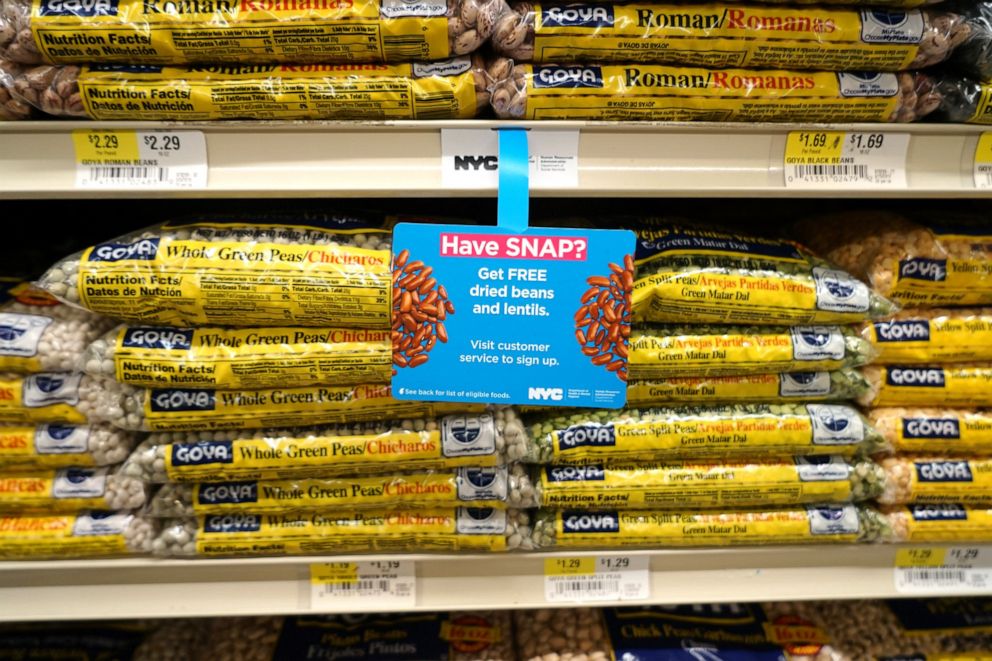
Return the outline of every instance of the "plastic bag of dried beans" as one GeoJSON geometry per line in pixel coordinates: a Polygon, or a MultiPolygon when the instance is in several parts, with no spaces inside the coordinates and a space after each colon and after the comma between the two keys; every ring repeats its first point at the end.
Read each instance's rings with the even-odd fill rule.
{"type": "Polygon", "coordinates": [[[877,354],[876,361],[883,364],[917,364],[992,361],[992,308],[916,308],[903,311],[886,320],[865,323],[862,327],[862,336],[872,344],[877,354]]]}
{"type": "Polygon", "coordinates": [[[970,408],[992,406],[992,363],[954,363],[946,365],[902,365],[868,366],[861,369],[871,388],[857,400],[864,406],[894,407],[905,406],[932,407],[965,407],[970,408]]]}
{"type": "Polygon", "coordinates": [[[898,453],[947,455],[954,456],[992,456],[992,411],[976,409],[923,408],[908,407],[871,408],[866,414],[873,427],[882,435],[893,450],[898,453]]]}
{"type": "Polygon", "coordinates": [[[684,377],[631,381],[627,389],[627,406],[637,408],[682,405],[746,404],[845,401],[857,399],[869,391],[870,385],[857,369],[844,369],[831,372],[800,372],[777,374],[755,374],[738,376],[684,377]]]}

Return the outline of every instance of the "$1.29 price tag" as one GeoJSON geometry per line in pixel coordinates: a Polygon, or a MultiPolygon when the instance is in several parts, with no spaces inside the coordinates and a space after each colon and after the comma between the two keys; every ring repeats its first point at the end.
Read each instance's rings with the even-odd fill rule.
{"type": "Polygon", "coordinates": [[[647,557],[639,556],[611,556],[549,558],[544,561],[545,587],[545,598],[547,602],[568,602],[642,600],[650,597],[650,582],[647,557]]]}
{"type": "Polygon", "coordinates": [[[786,188],[824,189],[835,188],[906,188],[906,161],[910,135],[902,133],[868,133],[831,131],[809,132],[790,132],[787,139],[784,168],[786,188]]]}
{"type": "Polygon", "coordinates": [[[310,564],[311,607],[315,609],[330,608],[341,611],[343,604],[349,610],[360,610],[366,608],[380,611],[384,606],[400,608],[415,607],[416,597],[416,580],[414,563],[410,561],[368,561],[364,562],[335,562],[310,564]]]}
{"type": "Polygon", "coordinates": [[[198,189],[206,187],[208,171],[205,137],[201,131],[75,130],[72,135],[76,161],[76,187],[83,188],[159,190],[164,189],[198,189]]]}
{"type": "Polygon", "coordinates": [[[986,594],[992,587],[992,553],[987,549],[976,547],[912,547],[897,550],[894,585],[899,593],[940,595],[953,594],[986,594]]]}

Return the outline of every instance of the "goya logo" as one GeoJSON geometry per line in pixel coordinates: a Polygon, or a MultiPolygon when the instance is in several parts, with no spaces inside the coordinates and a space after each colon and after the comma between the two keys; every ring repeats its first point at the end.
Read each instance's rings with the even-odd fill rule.
{"type": "Polygon", "coordinates": [[[153,260],[158,256],[159,238],[149,238],[130,243],[108,243],[95,246],[89,256],[89,261],[98,262],[114,262],[126,260],[153,260]]]}
{"type": "Polygon", "coordinates": [[[560,449],[567,450],[588,446],[597,447],[607,447],[616,445],[615,432],[612,425],[600,425],[590,424],[588,425],[577,425],[557,432],[558,440],[560,449]]]}
{"type": "Polygon", "coordinates": [[[915,505],[910,507],[910,511],[914,520],[921,521],[967,520],[967,512],[964,506],[953,504],[944,504],[940,505],[915,505]]]}
{"type": "Polygon", "coordinates": [[[605,481],[605,472],[602,466],[590,465],[586,466],[546,467],[546,474],[548,482],[596,481],[605,481]]]}
{"type": "Polygon", "coordinates": [[[260,531],[260,518],[256,515],[238,514],[240,515],[217,515],[205,517],[204,526],[205,533],[232,533],[255,532],[260,531]]]}
{"type": "Polygon", "coordinates": [[[549,27],[581,27],[598,28],[614,26],[614,15],[613,6],[608,4],[569,4],[560,6],[545,7],[542,11],[542,26],[549,27]]]}
{"type": "Polygon", "coordinates": [[[215,391],[185,389],[167,389],[163,390],[152,390],[150,394],[152,412],[207,411],[215,409],[216,399],[215,391]]]}
{"type": "Polygon", "coordinates": [[[210,464],[231,464],[233,460],[232,441],[198,441],[191,443],[177,443],[172,446],[172,466],[186,466],[210,464]]]}
{"type": "Polygon", "coordinates": [[[967,461],[928,461],[924,462],[914,462],[917,474],[917,479],[921,482],[973,482],[973,476],[967,461]]]}
{"type": "Polygon", "coordinates": [[[939,282],[946,280],[946,260],[923,258],[912,258],[899,261],[899,275],[901,278],[939,282]]]}
{"type": "Polygon", "coordinates": [[[903,438],[944,439],[960,439],[960,433],[959,420],[952,418],[906,418],[902,419],[903,438]]]}
{"type": "Polygon", "coordinates": [[[897,386],[926,387],[941,388],[945,387],[945,377],[944,370],[940,368],[919,368],[889,367],[886,378],[888,385],[897,386]]]}
{"type": "Polygon", "coordinates": [[[544,66],[540,67],[534,67],[533,82],[535,88],[603,88],[602,72],[600,67],[575,67],[553,66],[544,66]]]}
{"type": "Polygon", "coordinates": [[[257,503],[258,497],[257,482],[251,481],[249,482],[235,482],[212,484],[201,484],[198,488],[198,499],[201,504],[226,504],[257,503]]]}
{"type": "Polygon", "coordinates": [[[118,0],[42,0],[39,7],[39,16],[76,16],[83,17],[106,16],[115,16],[118,11],[118,0]]]}
{"type": "Polygon", "coordinates": [[[619,518],[617,512],[605,512],[593,513],[569,511],[565,511],[561,514],[564,533],[619,533],[619,518]]]}
{"type": "Polygon", "coordinates": [[[904,321],[874,322],[876,338],[880,342],[930,341],[930,326],[927,320],[909,320],[904,321]]]}
{"type": "Polygon", "coordinates": [[[125,332],[122,342],[123,347],[169,350],[190,350],[194,331],[190,329],[150,328],[137,328],[128,328],[125,332]]]}

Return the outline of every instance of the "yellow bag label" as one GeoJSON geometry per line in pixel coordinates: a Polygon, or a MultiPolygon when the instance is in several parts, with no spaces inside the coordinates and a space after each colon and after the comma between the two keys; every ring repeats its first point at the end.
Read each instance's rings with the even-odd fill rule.
{"type": "MultiPolygon", "coordinates": [[[[78,80],[82,101],[88,115],[94,119],[191,120],[233,119],[375,119],[383,120],[473,118],[477,112],[475,80],[468,57],[439,62],[401,65],[334,65],[318,64],[288,65],[224,66],[105,71],[84,66],[78,80]]],[[[309,298],[324,292],[326,300],[308,302],[315,307],[336,306],[336,297],[326,295],[328,289],[323,276],[293,290],[307,293],[309,298]]],[[[308,270],[322,263],[319,258],[296,263],[296,270],[308,270]]],[[[287,318],[265,318],[262,323],[287,323],[287,318]]],[[[158,284],[188,288],[187,283],[164,281],[158,284]]],[[[201,322],[223,324],[222,318],[201,322]]],[[[155,286],[145,281],[131,286],[155,286]]],[[[319,248],[332,254],[333,249],[319,248]]],[[[278,245],[280,252],[287,246],[278,245]]]]}
{"type": "Polygon", "coordinates": [[[23,373],[34,373],[43,370],[38,355],[42,338],[52,323],[59,323],[45,312],[61,304],[44,292],[33,287],[26,283],[22,283],[6,292],[19,303],[33,306],[33,313],[13,312],[0,307],[0,371],[23,373]]]}
{"type": "Polygon", "coordinates": [[[992,510],[945,503],[912,505],[904,508],[905,516],[899,518],[903,525],[896,524],[899,542],[930,542],[953,541],[979,542],[992,541],[992,510]]]}
{"type": "Polygon", "coordinates": [[[385,328],[388,324],[390,297],[389,251],[341,246],[243,241],[209,241],[161,239],[140,239],[130,244],[99,244],[86,250],[81,260],[78,289],[82,306],[101,314],[155,324],[271,325],[291,321],[311,326],[334,324],[385,328]]]}
{"type": "Polygon", "coordinates": [[[850,468],[841,458],[820,462],[798,459],[793,463],[764,464],[730,463],[717,465],[682,462],[611,466],[546,466],[541,470],[541,506],[564,508],[696,508],[780,505],[820,502],[845,502],[851,499],[850,468]]]}
{"type": "Polygon", "coordinates": [[[535,16],[534,62],[621,61],[625,62],[660,61],[707,67],[779,67],[816,70],[848,70],[893,71],[904,69],[917,55],[925,26],[920,12],[908,12],[900,28],[878,22],[870,12],[809,7],[789,8],[713,5],[672,5],[640,2],[631,4],[612,3],[566,7],[535,3],[533,9],[535,16]]]}
{"type": "Polygon", "coordinates": [[[901,408],[893,411],[876,410],[873,414],[879,421],[877,425],[880,429],[892,428],[895,433],[887,436],[897,453],[922,454],[986,455],[992,452],[992,415],[981,411],[969,411],[941,410],[932,413],[925,411],[901,413],[901,408]]]}
{"type": "Polygon", "coordinates": [[[505,507],[507,494],[505,469],[470,469],[489,483],[482,487],[464,484],[473,478],[465,472],[449,472],[345,478],[259,481],[197,485],[193,491],[192,508],[198,515],[242,511],[257,513],[280,512],[292,510],[324,510],[384,507],[448,507],[468,502],[477,507],[505,507]]]}
{"type": "MultiPolygon", "coordinates": [[[[895,74],[881,74],[871,81],[849,74],[734,69],[714,70],[639,64],[623,65],[551,66],[528,65],[525,119],[615,120],[636,119],[683,121],[837,121],[838,116],[847,121],[887,121],[899,105],[899,87],[895,74]]],[[[732,298],[739,291],[743,295],[759,293],[762,279],[748,279],[733,287],[722,290],[732,298]]],[[[781,297],[805,301],[811,295],[804,287],[791,291],[781,289],[773,295],[755,296],[754,302],[781,297]]]]}
{"type": "Polygon", "coordinates": [[[463,509],[431,509],[408,512],[388,510],[372,510],[349,513],[316,513],[257,515],[245,514],[212,515],[198,518],[196,553],[202,556],[219,556],[245,554],[304,554],[332,552],[385,550],[448,551],[470,550],[491,551],[505,551],[505,510],[475,511],[474,515],[463,509]]]}
{"type": "Polygon", "coordinates": [[[90,509],[106,509],[108,505],[105,497],[106,489],[107,469],[70,468],[51,472],[0,475],[0,511],[12,512],[17,511],[72,512],[90,509]]]}
{"type": "Polygon", "coordinates": [[[88,448],[89,431],[88,427],[70,427],[58,425],[47,425],[39,428],[32,427],[0,426],[0,467],[6,470],[10,468],[25,469],[39,469],[72,466],[86,467],[94,465],[94,459],[88,448]]]}
{"type": "Polygon", "coordinates": [[[911,502],[918,503],[992,503],[992,461],[975,459],[967,460],[936,459],[932,460],[922,459],[906,463],[909,470],[911,502]]]}
{"type": "MultiPolygon", "coordinates": [[[[845,365],[846,349],[844,336],[839,329],[828,327],[797,327],[788,331],[760,333],[677,335],[660,335],[645,331],[634,331],[630,339],[629,354],[629,368],[632,378],[660,378],[690,374],[696,376],[759,374],[795,371],[830,370],[837,369],[845,365]]],[[[642,289],[651,287],[647,284],[642,289]]]]}
{"type": "MultiPolygon", "coordinates": [[[[992,273],[992,262],[984,258],[967,259],[955,258],[939,259],[917,257],[894,261],[890,267],[896,276],[891,293],[892,298],[904,304],[923,307],[945,305],[963,306],[989,304],[992,300],[989,290],[992,273]]],[[[986,246],[992,244],[992,237],[969,237],[977,242],[984,241],[986,246]]]]}
{"type": "Polygon", "coordinates": [[[556,548],[660,546],[718,546],[764,544],[855,542],[859,538],[860,522],[855,506],[824,506],[805,509],[762,512],[725,512],[675,513],[624,511],[592,513],[561,511],[555,513],[556,548]]]}
{"type": "Polygon", "coordinates": [[[244,439],[170,444],[165,451],[165,469],[170,481],[180,482],[252,479],[276,479],[314,475],[353,475],[357,473],[385,473],[400,470],[431,470],[464,466],[492,467],[503,463],[497,450],[495,426],[490,413],[476,416],[449,416],[444,418],[439,431],[403,432],[347,436],[308,436],[266,439],[244,439]],[[479,432],[469,444],[456,438],[456,431],[463,428],[467,421],[479,432]]]}
{"type": "Polygon", "coordinates": [[[877,394],[871,402],[871,406],[934,406],[969,407],[992,406],[992,366],[948,365],[943,367],[925,366],[890,366],[874,367],[869,373],[869,379],[877,389],[877,394]],[[877,378],[871,378],[870,374],[875,374],[877,378]]]}
{"type": "Polygon", "coordinates": [[[390,334],[388,330],[290,328],[231,329],[217,328],[182,329],[137,327],[121,329],[118,333],[114,358],[117,381],[143,387],[162,387],[166,386],[235,389],[257,389],[296,385],[388,383],[391,377],[392,361],[390,334]]]}
{"type": "Polygon", "coordinates": [[[128,553],[124,532],[131,523],[133,516],[120,514],[94,515],[72,516],[16,516],[0,517],[0,557],[14,559],[33,559],[122,555],[128,553]]]}
{"type": "Polygon", "coordinates": [[[847,452],[854,453],[865,438],[865,426],[857,412],[851,407],[809,404],[805,408],[808,414],[735,414],[731,408],[723,415],[680,416],[667,420],[633,422],[580,424],[552,432],[553,453],[557,463],[648,461],[664,456],[676,457],[683,456],[722,458],[743,451],[768,457],[833,454],[847,452]]]}
{"type": "Polygon", "coordinates": [[[884,364],[918,364],[967,361],[992,360],[992,314],[962,312],[932,318],[922,317],[916,318],[906,317],[888,321],[873,322],[865,325],[864,331],[878,352],[877,362],[884,364]]]}
{"type": "Polygon", "coordinates": [[[969,123],[984,124],[992,124],[992,85],[986,83],[980,85],[980,93],[973,116],[969,119],[969,123]]]}
{"type": "Polygon", "coordinates": [[[12,424],[43,423],[83,424],[87,421],[85,416],[78,410],[80,375],[64,373],[45,373],[22,377],[12,377],[0,378],[0,423],[12,424]]]}
{"type": "Polygon", "coordinates": [[[353,386],[252,390],[230,390],[156,389],[146,391],[144,404],[145,428],[151,431],[167,431],[277,428],[360,422],[409,417],[428,417],[454,409],[465,411],[484,410],[484,406],[467,406],[392,399],[390,385],[362,385],[353,386]]]}
{"type": "Polygon", "coordinates": [[[628,384],[627,395],[627,407],[646,407],[671,404],[742,402],[754,403],[775,402],[792,400],[811,401],[847,398],[847,392],[838,398],[834,393],[829,372],[804,372],[806,373],[768,374],[734,376],[690,377],[672,378],[656,381],[635,381],[628,384]]]}
{"type": "Polygon", "coordinates": [[[52,12],[43,0],[34,0],[31,18],[32,35],[40,53],[51,63],[74,63],[85,62],[159,65],[231,61],[235,53],[237,63],[306,62],[362,62],[432,60],[449,58],[447,4],[421,5],[407,9],[400,7],[381,7],[377,0],[222,0],[215,2],[171,2],[167,0],[119,0],[90,15],[78,16],[71,12],[52,12]]]}

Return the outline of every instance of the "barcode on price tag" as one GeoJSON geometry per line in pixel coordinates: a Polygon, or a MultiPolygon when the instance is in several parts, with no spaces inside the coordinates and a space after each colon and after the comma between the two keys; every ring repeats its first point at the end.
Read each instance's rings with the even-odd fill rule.
{"type": "Polygon", "coordinates": [[[849,188],[906,188],[906,161],[910,135],[903,133],[870,133],[831,131],[802,131],[790,133],[787,139],[784,168],[786,187],[812,189],[849,188]]]}
{"type": "Polygon", "coordinates": [[[975,187],[979,189],[987,189],[992,188],[992,133],[982,133],[979,139],[974,158],[974,179],[975,187]]]}
{"type": "Polygon", "coordinates": [[[208,174],[206,144],[202,131],[189,131],[77,130],[72,133],[76,162],[76,186],[80,188],[156,190],[161,189],[197,189],[206,187],[208,174]]]}
{"type": "Polygon", "coordinates": [[[617,601],[646,599],[650,597],[650,581],[647,556],[610,556],[549,558],[545,560],[545,598],[547,602],[562,602],[617,601]]]}
{"type": "Polygon", "coordinates": [[[380,609],[384,606],[403,608],[414,607],[416,600],[416,582],[414,564],[409,561],[370,561],[366,562],[347,562],[310,564],[311,607],[317,610],[328,607],[339,611],[344,604],[349,609],[369,608],[375,610],[380,609]]]}
{"type": "Polygon", "coordinates": [[[982,594],[992,588],[992,553],[987,549],[976,547],[916,547],[897,550],[895,573],[895,587],[898,592],[912,594],[948,595],[959,594],[982,594]]]}

